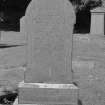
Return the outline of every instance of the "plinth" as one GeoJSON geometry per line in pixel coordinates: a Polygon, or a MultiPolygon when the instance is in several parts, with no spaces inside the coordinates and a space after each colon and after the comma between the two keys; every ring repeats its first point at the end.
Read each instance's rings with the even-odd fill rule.
{"type": "Polygon", "coordinates": [[[75,85],[71,84],[59,84],[55,83],[57,84],[47,83],[20,83],[19,86],[19,104],[34,104],[43,105],[41,104],[48,105],[77,105],[78,93],[79,95],[78,90],[78,89],[75,85]]]}

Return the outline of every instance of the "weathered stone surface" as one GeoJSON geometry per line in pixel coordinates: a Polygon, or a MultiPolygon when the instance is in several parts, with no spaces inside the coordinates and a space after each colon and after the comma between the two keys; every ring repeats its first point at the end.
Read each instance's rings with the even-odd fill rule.
{"type": "Polygon", "coordinates": [[[32,1],[27,9],[26,14],[26,19],[25,17],[26,23],[26,28],[28,35],[28,66],[27,70],[25,74],[25,81],[28,82],[59,82],[70,83],[72,79],[71,64],[71,59],[72,43],[72,39],[73,27],[75,20],[75,16],[73,8],[71,4],[68,0],[32,0],[32,1]]]}
{"type": "Polygon", "coordinates": [[[56,104],[59,105],[57,104],[62,105],[60,104],[65,105],[63,104],[77,105],[78,92],[78,88],[75,85],[71,84],[53,84],[39,83],[33,84],[35,83],[31,84],[27,83],[26,84],[22,83],[24,84],[20,84],[19,93],[19,104],[43,104],[47,105],[48,104],[52,105],[56,104]]]}
{"type": "MultiPolygon", "coordinates": [[[[73,70],[75,75],[78,75],[77,77],[79,78],[77,80],[79,81],[80,78],[81,78],[82,81],[85,81],[84,83],[85,83],[87,82],[85,80],[89,80],[87,81],[88,83],[91,79],[94,80],[98,80],[98,78],[103,78],[102,80],[104,79],[105,59],[105,40],[101,37],[98,36],[98,37],[85,36],[79,35],[81,36],[74,36],[73,51],[73,63],[72,61],[73,66],[73,70]],[[81,76],[79,77],[78,76],[81,76]]],[[[79,84],[83,84],[83,83],[83,82],[79,82],[81,83],[79,84]]]]}
{"type": "Polygon", "coordinates": [[[0,85],[2,86],[1,82],[4,81],[6,81],[11,84],[15,86],[16,88],[19,83],[20,82],[24,80],[24,75],[25,67],[18,67],[16,68],[12,68],[6,69],[0,68],[0,82],[1,80],[0,85]]]}
{"type": "Polygon", "coordinates": [[[9,31],[6,32],[2,31],[1,33],[0,44],[4,43],[7,44],[17,44],[21,45],[22,44],[26,44],[26,34],[25,34],[21,32],[10,32],[12,31],[8,32],[9,31]]]}
{"type": "Polygon", "coordinates": [[[4,48],[0,49],[0,67],[1,67],[4,68],[2,67],[7,68],[18,67],[22,66],[26,64],[26,46],[15,46],[17,47],[12,47],[4,48]]]}
{"type": "Polygon", "coordinates": [[[79,87],[80,88],[79,92],[80,98],[83,102],[83,104],[88,105],[93,104],[97,105],[101,104],[104,105],[105,103],[104,104],[105,96],[105,89],[104,91],[105,87],[105,72],[104,74],[105,66],[105,62],[101,62],[91,61],[81,60],[83,61],[77,60],[79,61],[75,61],[73,62],[73,66],[74,76],[73,81],[75,81],[75,82],[79,87]]]}
{"type": "Polygon", "coordinates": [[[99,86],[97,85],[103,86],[104,89],[105,85],[104,86],[105,79],[105,75],[104,77],[105,73],[104,72],[105,66],[103,62],[88,61],[83,60],[85,61],[74,61],[73,64],[74,77],[74,81],[76,81],[79,86],[83,88],[89,87],[87,86],[94,84],[92,85],[99,86]]]}
{"type": "Polygon", "coordinates": [[[98,61],[96,60],[101,61],[105,61],[105,42],[104,37],[96,36],[84,35],[86,36],[80,35],[76,35],[78,36],[74,36],[73,50],[73,54],[75,58],[86,59],[95,60],[98,61]]]}
{"type": "Polygon", "coordinates": [[[19,89],[19,104],[36,104],[34,103],[41,104],[66,104],[77,105],[78,89],[77,87],[75,88],[72,87],[66,88],[65,84],[66,85],[72,82],[72,72],[71,67],[72,61],[71,63],[72,42],[73,27],[75,20],[75,16],[73,8],[71,4],[68,0],[32,0],[32,1],[27,9],[26,14],[22,21],[26,31],[28,42],[27,56],[28,62],[28,66],[26,69],[25,75],[25,79],[24,82],[30,87],[24,86],[22,85],[19,89]],[[48,83],[46,84],[51,86],[50,87],[44,86],[46,87],[39,87],[36,85],[34,85],[38,83],[39,84],[43,84],[48,83]],[[57,87],[59,88],[54,88],[55,85],[61,85],[61,83],[65,86],[63,88],[57,87]]]}
{"type": "Polygon", "coordinates": [[[82,99],[83,105],[104,105],[105,103],[105,72],[104,74],[105,68],[105,41],[103,37],[95,36],[94,37],[89,35],[76,35],[78,36],[74,36],[73,57],[73,63],[72,61],[73,67],[72,65],[74,73],[73,80],[80,88],[79,94],[81,101],[82,99]]]}

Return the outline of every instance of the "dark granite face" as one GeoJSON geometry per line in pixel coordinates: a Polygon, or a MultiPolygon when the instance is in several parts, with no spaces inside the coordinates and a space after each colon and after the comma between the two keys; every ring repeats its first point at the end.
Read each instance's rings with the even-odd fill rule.
{"type": "Polygon", "coordinates": [[[0,30],[9,31],[20,31],[20,18],[25,15],[25,12],[27,7],[31,0],[0,0],[0,30]]]}

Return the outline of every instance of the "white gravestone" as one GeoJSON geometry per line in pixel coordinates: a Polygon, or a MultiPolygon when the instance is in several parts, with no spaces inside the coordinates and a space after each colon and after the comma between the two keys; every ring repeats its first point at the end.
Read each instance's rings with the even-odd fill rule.
{"type": "Polygon", "coordinates": [[[72,39],[73,35],[72,36],[73,30],[73,26],[75,19],[75,17],[73,9],[71,5],[67,0],[64,3],[64,0],[53,0],[55,1],[49,0],[36,0],[32,1],[27,9],[26,13],[27,21],[26,29],[28,33],[28,66],[27,70],[25,74],[25,81],[28,82],[64,82],[70,83],[72,79],[71,64],[72,43],[72,39]]]}
{"type": "Polygon", "coordinates": [[[75,105],[77,104],[77,98],[78,88],[72,84],[72,61],[72,55],[71,57],[72,51],[72,45],[73,39],[72,41],[73,35],[73,26],[75,22],[75,14],[73,8],[71,4],[68,0],[32,0],[32,1],[29,5],[26,11],[26,14],[24,18],[25,24],[24,24],[27,35],[28,46],[27,49],[27,62],[28,62],[25,74],[24,82],[23,83],[19,85],[19,103],[28,104],[62,104],[67,103],[75,105]],[[61,85],[62,88],[60,88],[60,83],[61,85]]]}
{"type": "Polygon", "coordinates": [[[105,9],[101,7],[98,7],[98,8],[91,10],[91,26],[90,33],[93,35],[104,35],[104,21],[105,9]]]}

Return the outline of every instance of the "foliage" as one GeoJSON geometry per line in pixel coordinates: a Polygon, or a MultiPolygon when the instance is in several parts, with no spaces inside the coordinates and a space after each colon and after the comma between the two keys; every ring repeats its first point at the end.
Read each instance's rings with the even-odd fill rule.
{"type": "Polygon", "coordinates": [[[105,0],[102,0],[102,6],[105,7],[105,0]]]}
{"type": "Polygon", "coordinates": [[[80,10],[88,9],[89,10],[102,5],[102,1],[105,1],[105,0],[70,0],[72,3],[74,7],[76,12],[80,10]]]}

